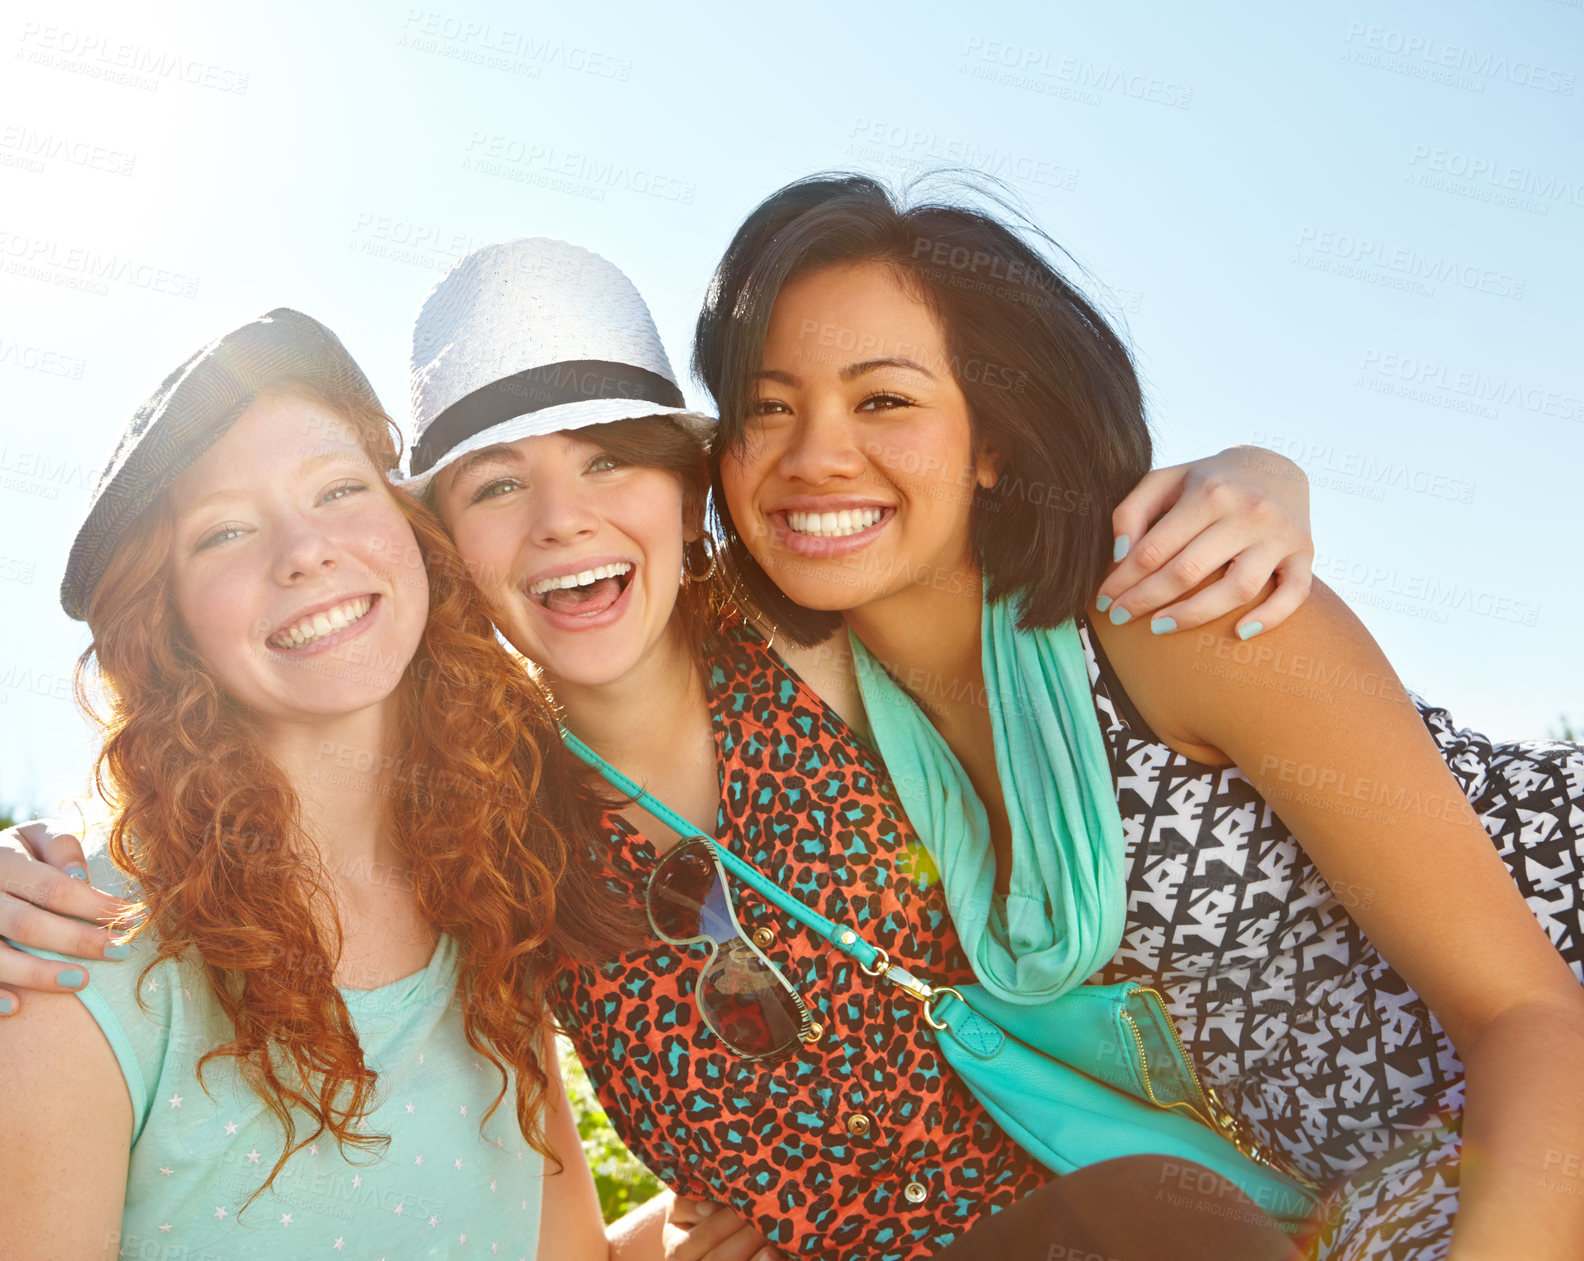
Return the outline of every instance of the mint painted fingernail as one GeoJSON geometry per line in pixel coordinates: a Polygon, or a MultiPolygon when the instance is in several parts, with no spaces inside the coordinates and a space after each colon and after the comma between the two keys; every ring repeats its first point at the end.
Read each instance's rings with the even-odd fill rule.
{"type": "Polygon", "coordinates": [[[89,875],[85,867],[80,864],[74,863],[67,866],[64,870],[71,878],[83,881],[85,882],[89,880],[89,875]]]}
{"type": "Polygon", "coordinates": [[[7,995],[0,995],[0,1015],[10,1016],[15,1009],[14,999],[7,995]]]}
{"type": "Polygon", "coordinates": [[[1168,617],[1157,617],[1151,621],[1151,632],[1158,635],[1170,633],[1178,628],[1174,618],[1168,617]]]}
{"type": "Polygon", "coordinates": [[[103,952],[105,958],[112,960],[125,960],[131,956],[131,945],[124,943],[106,945],[103,952]]]}
{"type": "Polygon", "coordinates": [[[1102,594],[1096,598],[1096,610],[1103,613],[1109,609],[1112,603],[1112,597],[1102,594]]]}
{"type": "Polygon", "coordinates": [[[1120,625],[1124,624],[1130,620],[1131,616],[1130,612],[1125,608],[1121,606],[1116,606],[1111,609],[1109,616],[1110,620],[1113,625],[1120,625]]]}
{"type": "Polygon", "coordinates": [[[68,968],[59,972],[56,979],[58,985],[68,989],[77,989],[84,985],[87,979],[84,971],[76,968],[68,968]]]}
{"type": "Polygon", "coordinates": [[[1260,621],[1255,620],[1244,624],[1238,628],[1237,632],[1240,639],[1245,641],[1262,632],[1264,628],[1260,621]]]}
{"type": "Polygon", "coordinates": [[[1114,540],[1113,557],[1114,562],[1121,562],[1128,553],[1130,545],[1129,536],[1121,535],[1114,540]]]}

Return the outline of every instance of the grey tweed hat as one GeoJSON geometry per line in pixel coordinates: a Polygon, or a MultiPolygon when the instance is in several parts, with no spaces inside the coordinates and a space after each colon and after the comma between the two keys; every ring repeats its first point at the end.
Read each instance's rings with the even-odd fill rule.
{"type": "Polygon", "coordinates": [[[653,416],[669,416],[702,438],[715,423],[687,407],[648,308],[632,281],[610,261],[578,245],[536,236],[484,246],[460,260],[425,298],[414,325],[411,366],[413,434],[409,477],[391,479],[416,495],[447,464],[484,447],[548,433],[653,416]]]}
{"type": "Polygon", "coordinates": [[[136,517],[228,430],[255,397],[269,385],[289,379],[312,386],[329,398],[380,407],[374,390],[337,337],[326,326],[295,310],[280,307],[204,346],[168,375],[128,422],[94,487],[87,515],[72,545],[60,591],[61,606],[70,617],[84,621],[92,594],[117,546],[136,517]]]}

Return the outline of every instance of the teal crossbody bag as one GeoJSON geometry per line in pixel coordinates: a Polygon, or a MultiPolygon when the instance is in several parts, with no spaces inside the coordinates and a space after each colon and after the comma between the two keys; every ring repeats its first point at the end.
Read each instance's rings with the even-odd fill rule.
{"type": "MultiPolygon", "coordinates": [[[[1059,1175],[1118,1156],[1159,1155],[1206,1167],[1241,1191],[1285,1229],[1295,1230],[1315,1213],[1318,1189],[1291,1169],[1284,1170],[1199,1082],[1159,993],[1140,985],[1079,986],[1037,1005],[1007,1003],[980,985],[936,986],[906,970],[855,930],[824,917],[725,848],[710,841],[726,871],[880,979],[919,1004],[946,1061],[995,1120],[1028,1153],[1059,1175]]],[[[563,730],[566,745],[625,795],[638,802],[684,837],[699,835],[695,827],[610,764],[576,736],[563,730]]]]}

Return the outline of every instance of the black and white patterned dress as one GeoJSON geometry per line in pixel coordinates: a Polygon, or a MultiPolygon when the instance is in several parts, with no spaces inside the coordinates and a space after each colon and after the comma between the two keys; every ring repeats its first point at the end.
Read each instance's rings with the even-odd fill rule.
{"type": "MultiPolygon", "coordinates": [[[[1311,1177],[1337,1185],[1335,1208],[1315,1253],[1329,1261],[1434,1261],[1446,1254],[1457,1198],[1464,1069],[1449,1039],[1427,1007],[1371,945],[1346,909],[1368,891],[1331,890],[1287,828],[1239,769],[1206,766],[1171,750],[1145,725],[1087,630],[1081,627],[1095,701],[1115,777],[1126,842],[1127,920],[1122,945],[1095,981],[1138,980],[1162,989],[1201,1075],[1261,1137],[1311,1177]]],[[[1559,742],[1493,743],[1416,698],[1423,720],[1542,926],[1577,976],[1584,980],[1584,747],[1559,742]]]]}

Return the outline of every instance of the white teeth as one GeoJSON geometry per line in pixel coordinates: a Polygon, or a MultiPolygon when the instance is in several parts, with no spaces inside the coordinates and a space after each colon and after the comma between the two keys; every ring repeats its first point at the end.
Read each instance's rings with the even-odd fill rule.
{"type": "Polygon", "coordinates": [[[529,594],[536,596],[541,595],[553,590],[586,586],[596,581],[629,573],[633,567],[629,562],[617,562],[598,566],[573,574],[544,579],[534,583],[528,588],[529,594]]]}
{"type": "Polygon", "coordinates": [[[875,525],[883,515],[883,510],[874,508],[861,508],[822,513],[790,512],[786,514],[789,527],[797,533],[819,537],[840,537],[858,533],[875,525]]]}
{"type": "Polygon", "coordinates": [[[344,602],[325,612],[312,615],[271,637],[269,641],[272,646],[290,648],[300,647],[313,640],[353,624],[367,614],[372,606],[372,596],[365,596],[344,602]]]}

